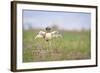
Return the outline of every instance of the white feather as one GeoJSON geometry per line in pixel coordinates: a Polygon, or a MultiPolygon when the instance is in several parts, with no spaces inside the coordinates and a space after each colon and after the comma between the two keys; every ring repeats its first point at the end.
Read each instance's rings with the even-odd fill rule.
{"type": "Polygon", "coordinates": [[[35,38],[35,39],[39,38],[43,38],[45,36],[45,32],[44,31],[40,31],[36,37],[35,38]]]}
{"type": "Polygon", "coordinates": [[[61,33],[60,35],[58,31],[48,32],[40,31],[36,37],[35,38],[35,39],[40,38],[44,38],[46,40],[51,40],[53,38],[62,37],[61,33]]]}

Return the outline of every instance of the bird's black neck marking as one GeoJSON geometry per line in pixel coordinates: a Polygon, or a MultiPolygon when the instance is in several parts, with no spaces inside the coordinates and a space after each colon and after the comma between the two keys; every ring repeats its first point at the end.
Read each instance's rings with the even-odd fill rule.
{"type": "Polygon", "coordinates": [[[48,42],[50,40],[45,40],[48,42]]]}

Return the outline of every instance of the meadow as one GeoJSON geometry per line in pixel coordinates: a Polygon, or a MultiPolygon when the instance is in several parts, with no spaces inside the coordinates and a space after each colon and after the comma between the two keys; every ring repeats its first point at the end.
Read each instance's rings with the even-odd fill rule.
{"type": "Polygon", "coordinates": [[[54,61],[69,60],[77,60],[90,59],[91,57],[91,35],[89,30],[77,31],[60,31],[60,33],[61,33],[63,37],[61,38],[55,38],[51,40],[51,46],[47,44],[50,44],[43,39],[34,39],[37,34],[40,30],[23,30],[23,62],[32,62],[47,61],[54,61]]]}

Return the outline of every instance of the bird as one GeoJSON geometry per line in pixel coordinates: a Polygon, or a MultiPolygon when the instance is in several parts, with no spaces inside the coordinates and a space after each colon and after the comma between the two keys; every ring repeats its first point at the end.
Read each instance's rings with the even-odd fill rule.
{"type": "Polygon", "coordinates": [[[49,31],[52,29],[48,27],[46,29],[46,33],[45,31],[41,31],[36,35],[35,39],[40,38],[45,39],[45,41],[49,41],[54,38],[61,37],[62,37],[61,33],[60,35],[58,31],[51,31],[53,32],[49,31]]]}

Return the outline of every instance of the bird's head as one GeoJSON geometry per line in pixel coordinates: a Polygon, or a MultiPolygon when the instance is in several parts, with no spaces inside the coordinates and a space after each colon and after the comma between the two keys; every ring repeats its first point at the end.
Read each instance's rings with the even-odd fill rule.
{"type": "Polygon", "coordinates": [[[45,31],[46,30],[48,32],[52,31],[51,30],[51,28],[50,27],[46,27],[45,31]]]}

